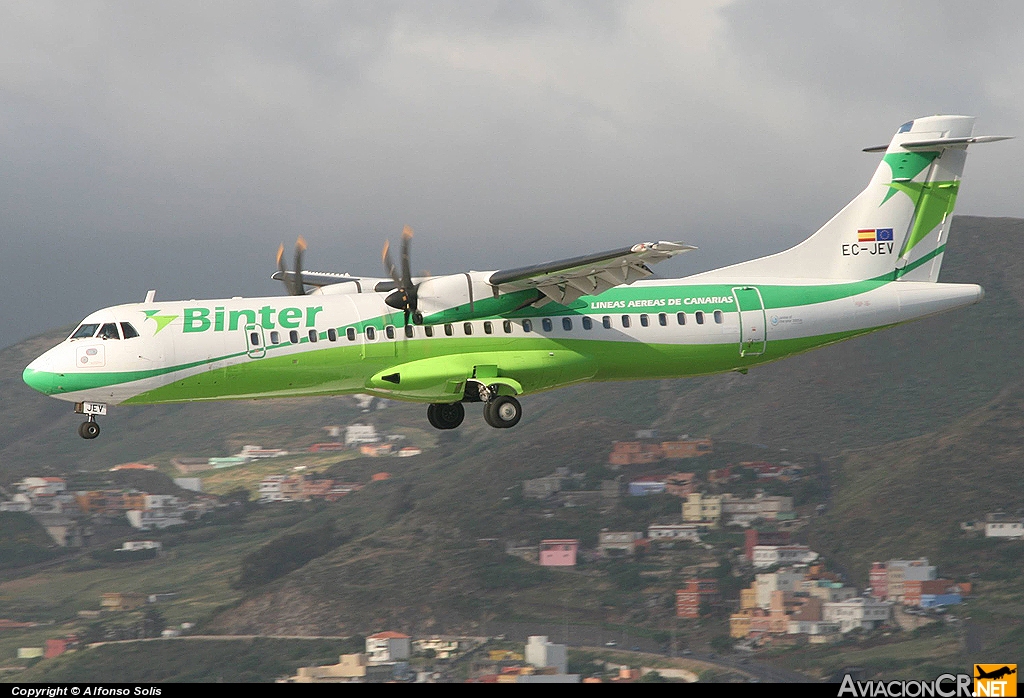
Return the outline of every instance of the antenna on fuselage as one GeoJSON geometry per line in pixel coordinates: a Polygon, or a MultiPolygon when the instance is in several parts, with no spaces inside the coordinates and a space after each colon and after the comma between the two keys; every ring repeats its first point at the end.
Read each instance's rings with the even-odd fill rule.
{"type": "Polygon", "coordinates": [[[156,290],[148,290],[144,301],[146,304],[155,302],[155,298],[156,290]]]}

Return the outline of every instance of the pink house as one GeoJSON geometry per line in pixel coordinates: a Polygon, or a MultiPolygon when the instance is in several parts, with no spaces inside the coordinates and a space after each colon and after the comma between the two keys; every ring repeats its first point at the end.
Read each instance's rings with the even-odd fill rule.
{"type": "Polygon", "coordinates": [[[575,539],[547,539],[540,542],[539,553],[539,561],[541,566],[575,566],[579,541],[575,539]]]}

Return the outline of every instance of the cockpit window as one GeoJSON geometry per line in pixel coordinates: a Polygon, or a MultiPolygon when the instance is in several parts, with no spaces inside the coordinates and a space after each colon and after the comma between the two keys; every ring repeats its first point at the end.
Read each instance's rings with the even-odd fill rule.
{"type": "Polygon", "coordinates": [[[90,338],[94,335],[99,327],[99,324],[83,324],[72,334],[71,339],[90,338]]]}
{"type": "Polygon", "coordinates": [[[127,322],[121,322],[120,324],[124,340],[137,337],[140,335],[131,324],[127,322]]]}
{"type": "Polygon", "coordinates": [[[116,323],[104,323],[102,326],[97,336],[102,339],[112,339],[119,340],[120,338],[116,323]]]}

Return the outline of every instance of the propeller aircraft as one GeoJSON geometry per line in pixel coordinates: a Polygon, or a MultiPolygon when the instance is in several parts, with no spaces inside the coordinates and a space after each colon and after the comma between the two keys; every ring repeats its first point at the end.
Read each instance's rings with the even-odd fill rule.
{"type": "Polygon", "coordinates": [[[109,307],[89,314],[65,341],[36,358],[23,372],[23,381],[39,392],[75,404],[75,411],[85,416],[78,433],[88,440],[100,435],[98,420],[110,406],[361,393],[427,404],[427,420],[438,429],[454,429],[463,422],[466,403],[482,403],[485,422],[498,429],[516,426],[522,415],[521,397],[569,385],[597,381],[673,378],[737,371],[980,301],[985,293],[979,285],[937,282],[968,144],[1004,140],[1001,136],[973,136],[974,117],[933,115],[905,123],[887,145],[864,150],[885,153],[867,187],[811,237],[783,252],[678,279],[652,279],[652,265],[696,248],[679,242],[643,242],[604,252],[512,269],[414,277],[411,272],[411,228],[403,231],[398,265],[385,244],[382,257],[387,278],[303,270],[304,240],[297,240],[292,270],[285,267],[283,246],[278,250],[276,278],[284,284],[287,296],[162,302],[150,291],[144,302],[109,307]]]}

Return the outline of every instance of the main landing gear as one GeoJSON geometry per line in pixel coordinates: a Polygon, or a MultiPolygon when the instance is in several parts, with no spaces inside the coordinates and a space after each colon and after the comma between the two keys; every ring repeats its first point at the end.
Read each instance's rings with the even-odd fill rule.
{"type": "Polygon", "coordinates": [[[97,416],[107,415],[107,407],[105,403],[87,402],[75,403],[75,413],[86,415],[86,421],[80,424],[78,428],[78,434],[84,439],[91,440],[97,438],[101,432],[100,427],[96,420],[97,416]]]}
{"type": "Polygon", "coordinates": [[[497,428],[510,428],[518,424],[522,416],[522,407],[518,400],[510,396],[499,396],[484,404],[484,419],[491,426],[497,428]]]}
{"type": "Polygon", "coordinates": [[[433,403],[428,406],[427,411],[427,417],[430,424],[437,429],[444,430],[454,429],[461,425],[465,416],[465,410],[461,402],[453,403],[433,403]]]}
{"type": "MultiPolygon", "coordinates": [[[[497,396],[484,402],[484,419],[490,426],[501,429],[514,427],[520,420],[522,416],[522,407],[518,400],[511,396],[497,396]]],[[[427,409],[427,417],[430,424],[436,428],[443,430],[454,429],[461,425],[465,416],[465,410],[462,402],[454,403],[434,403],[429,405],[427,409]]]]}

